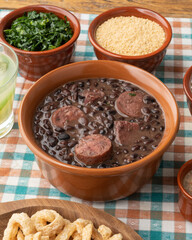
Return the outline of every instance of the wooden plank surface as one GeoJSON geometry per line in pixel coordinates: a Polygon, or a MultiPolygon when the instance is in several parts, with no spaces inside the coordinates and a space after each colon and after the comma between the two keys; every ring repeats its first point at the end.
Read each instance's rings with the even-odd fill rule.
{"type": "Polygon", "coordinates": [[[185,17],[192,18],[192,0],[38,0],[34,1],[28,0],[0,0],[0,8],[9,9],[13,9],[33,4],[50,4],[59,6],[67,9],[71,11],[83,13],[94,13],[98,14],[104,11],[115,7],[126,6],[138,6],[148,8],[158,12],[164,16],[169,17],[185,17]]]}

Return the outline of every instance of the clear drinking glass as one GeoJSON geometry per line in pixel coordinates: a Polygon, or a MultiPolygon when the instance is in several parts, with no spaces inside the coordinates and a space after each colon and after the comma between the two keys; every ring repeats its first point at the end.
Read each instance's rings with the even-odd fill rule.
{"type": "Polygon", "coordinates": [[[16,54],[10,47],[5,44],[0,42],[0,139],[4,136],[12,129],[14,121],[13,107],[13,103],[15,91],[15,87],[18,70],[18,59],[16,54]]]}

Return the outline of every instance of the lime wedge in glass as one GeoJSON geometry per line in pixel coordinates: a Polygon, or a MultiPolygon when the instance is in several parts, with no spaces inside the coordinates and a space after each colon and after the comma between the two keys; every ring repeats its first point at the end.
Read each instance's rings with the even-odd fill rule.
{"type": "Polygon", "coordinates": [[[0,124],[9,116],[10,112],[11,112],[14,94],[15,87],[15,83],[13,82],[9,82],[9,80],[13,77],[15,70],[15,64],[11,58],[1,53],[0,56],[0,124]],[[7,83],[7,86],[4,85],[7,83]]]}

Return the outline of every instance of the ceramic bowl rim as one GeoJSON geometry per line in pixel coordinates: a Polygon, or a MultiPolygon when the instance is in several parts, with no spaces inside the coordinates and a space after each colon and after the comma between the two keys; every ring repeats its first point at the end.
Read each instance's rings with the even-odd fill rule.
{"type": "MultiPolygon", "coordinates": [[[[188,200],[192,201],[192,195],[191,195],[184,189],[181,179],[182,181],[182,175],[184,170],[190,165],[192,166],[192,159],[189,160],[183,164],[179,170],[178,174],[177,175],[177,180],[178,186],[180,190],[188,200]]],[[[192,169],[189,169],[189,171],[192,170],[192,169]]]]}
{"type": "MultiPolygon", "coordinates": [[[[134,6],[129,6],[127,7],[119,7],[108,10],[102,13],[95,18],[91,23],[88,30],[88,36],[90,41],[94,48],[95,48],[103,54],[104,54],[117,59],[132,60],[145,60],[159,54],[161,52],[165,49],[166,49],[170,42],[172,38],[172,29],[170,24],[165,17],[164,17],[160,14],[154,11],[147,8],[138,7],[134,6]],[[100,20],[103,17],[112,13],[115,13],[123,10],[125,10],[130,11],[128,10],[144,11],[147,17],[150,14],[146,14],[146,12],[153,14],[153,16],[157,16],[163,20],[166,24],[167,29],[170,34],[167,34],[164,42],[162,46],[155,51],[152,52],[148,54],[136,56],[123,55],[119,54],[113,53],[100,46],[97,42],[94,35],[96,30],[97,25],[96,22],[100,20]],[[96,27],[95,25],[96,23],[96,27]]],[[[159,21],[158,22],[161,27],[166,25],[159,21]]]]}
{"type": "Polygon", "coordinates": [[[79,36],[80,32],[80,25],[79,21],[76,16],[66,9],[56,6],[48,4],[36,4],[34,5],[29,5],[16,9],[12,11],[6,15],[0,20],[0,24],[2,25],[2,22],[4,24],[2,30],[0,30],[0,39],[10,47],[18,54],[33,55],[39,55],[44,56],[54,54],[68,47],[76,41],[79,36]],[[62,11],[64,16],[67,13],[70,17],[69,21],[73,23],[74,27],[74,33],[72,37],[69,41],[62,45],[54,49],[42,51],[28,51],[17,48],[8,43],[4,37],[3,30],[5,29],[4,27],[9,19],[14,17],[11,16],[15,15],[14,19],[18,18],[16,16],[24,13],[30,11],[34,10],[37,8],[41,8],[47,10],[48,12],[50,11],[54,13],[55,14],[59,12],[60,11],[62,11]],[[76,25],[77,27],[74,26],[76,25]]]}
{"type": "Polygon", "coordinates": [[[192,75],[192,65],[187,71],[184,76],[183,83],[183,88],[186,95],[192,104],[192,89],[191,91],[189,84],[190,86],[190,82],[192,75]]]}
{"type": "Polygon", "coordinates": [[[31,150],[34,154],[45,162],[51,165],[64,171],[68,171],[74,174],[87,176],[92,174],[98,177],[117,175],[124,173],[125,175],[129,169],[130,172],[157,159],[157,155],[162,156],[165,151],[172,142],[175,137],[177,132],[179,128],[179,111],[178,106],[174,97],[166,85],[153,75],[148,72],[144,70],[129,64],[115,61],[103,60],[87,60],[89,61],[84,61],[72,63],[58,68],[53,70],[46,74],[34,83],[32,87],[28,91],[24,97],[20,105],[18,118],[19,128],[22,135],[26,143],[31,150]],[[168,91],[175,105],[176,112],[177,118],[176,116],[175,127],[171,136],[168,141],[164,142],[151,153],[145,157],[133,163],[117,167],[103,169],[91,168],[85,168],[74,166],[60,162],[60,161],[52,157],[42,150],[40,147],[36,148],[37,144],[33,145],[28,137],[28,135],[25,131],[23,127],[22,118],[22,109],[29,94],[35,88],[42,84],[41,83],[42,79],[46,76],[52,75],[56,71],[60,70],[61,68],[65,68],[77,65],[81,65],[86,64],[91,62],[93,65],[95,61],[99,64],[110,64],[110,63],[118,65],[125,65],[130,67],[128,68],[135,68],[139,71],[143,71],[151,78],[155,79],[162,87],[168,91]]]}

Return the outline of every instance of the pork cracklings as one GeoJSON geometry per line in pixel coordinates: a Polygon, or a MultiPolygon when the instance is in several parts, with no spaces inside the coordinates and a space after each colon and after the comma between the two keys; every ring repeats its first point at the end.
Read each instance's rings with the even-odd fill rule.
{"type": "Polygon", "coordinates": [[[77,218],[76,220],[71,222],[70,220],[62,217],[59,213],[54,210],[48,209],[44,209],[34,213],[30,218],[25,212],[19,213],[14,213],[9,220],[6,228],[4,232],[2,240],[11,240],[15,239],[35,240],[76,240],[80,239],[85,240],[95,239],[102,240],[123,240],[123,237],[121,233],[113,233],[111,229],[104,225],[100,225],[97,229],[94,225],[92,221],[85,219],[81,218],[77,218]]]}
{"type": "Polygon", "coordinates": [[[36,110],[34,117],[33,131],[37,142],[46,153],[65,163],[82,167],[95,168],[103,168],[116,167],[131,163],[140,159],[151,153],[158,145],[162,138],[165,126],[164,115],[160,106],[154,97],[149,94],[138,87],[126,81],[112,78],[91,78],[68,83],[61,86],[48,94],[39,105],[36,110]]]}

